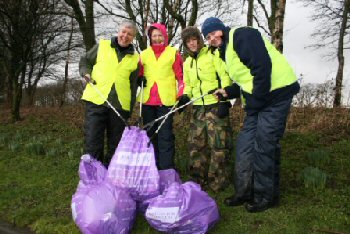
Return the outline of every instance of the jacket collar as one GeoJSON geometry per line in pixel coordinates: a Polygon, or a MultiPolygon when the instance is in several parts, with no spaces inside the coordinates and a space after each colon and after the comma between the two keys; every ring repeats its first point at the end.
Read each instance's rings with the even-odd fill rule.
{"type": "Polygon", "coordinates": [[[119,52],[126,54],[134,54],[135,52],[135,50],[133,44],[131,44],[127,47],[121,47],[118,43],[117,37],[112,37],[111,40],[111,47],[116,49],[119,52]]]}

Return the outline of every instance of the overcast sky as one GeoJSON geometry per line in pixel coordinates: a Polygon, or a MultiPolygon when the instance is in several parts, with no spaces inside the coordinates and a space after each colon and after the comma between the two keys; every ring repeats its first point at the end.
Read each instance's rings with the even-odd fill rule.
{"type": "MultiPolygon", "coordinates": [[[[316,40],[316,39],[310,37],[311,33],[318,27],[317,23],[311,22],[308,17],[313,10],[303,7],[299,4],[289,0],[287,3],[285,20],[284,41],[284,53],[288,60],[294,68],[297,74],[303,73],[305,83],[322,83],[335,77],[338,66],[337,60],[335,57],[332,61],[328,61],[323,57],[326,52],[325,50],[316,51],[310,48],[304,48],[316,40]]],[[[350,82],[348,76],[350,75],[347,68],[344,77],[344,84],[348,87],[350,82]]],[[[349,51],[345,51],[345,67],[349,67],[349,51]]]]}

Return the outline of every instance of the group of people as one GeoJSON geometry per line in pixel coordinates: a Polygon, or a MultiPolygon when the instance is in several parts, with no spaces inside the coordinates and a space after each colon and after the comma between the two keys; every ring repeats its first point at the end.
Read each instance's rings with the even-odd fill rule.
{"type": "MultiPolygon", "coordinates": [[[[216,192],[225,189],[229,183],[227,168],[228,159],[232,155],[233,139],[229,118],[230,99],[241,97],[246,114],[243,126],[237,138],[235,159],[234,178],[235,194],[225,199],[224,203],[228,206],[237,206],[245,204],[247,212],[259,212],[278,205],[280,197],[280,163],[281,147],[279,142],[284,132],[288,113],[294,96],[300,88],[293,70],[281,53],[255,29],[250,27],[228,28],[219,18],[211,17],[205,20],[201,27],[201,32],[196,26],[189,26],[180,32],[186,56],[184,63],[180,52],[174,47],[169,45],[166,27],[162,24],[154,23],[148,29],[149,46],[138,55],[132,43],[138,29],[133,22],[127,21],[120,24],[117,36],[107,40],[101,40],[81,58],[79,66],[80,74],[88,83],[81,98],[86,102],[85,124],[85,144],[84,151],[104,163],[107,167],[121,138],[126,123],[120,119],[130,118],[135,101],[138,87],[143,87],[137,98],[142,106],[142,114],[143,124],[147,124],[170,112],[175,105],[181,106],[193,104],[187,142],[189,150],[191,179],[216,192]],[[106,134],[107,140],[107,153],[104,155],[104,138],[106,134]],[[118,111],[120,117],[114,112],[114,108],[118,111]],[[207,42],[205,46],[203,35],[207,42]]],[[[161,170],[175,168],[174,158],[175,154],[175,137],[173,131],[173,113],[160,126],[157,122],[147,132],[154,146],[157,168],[161,170]]]]}

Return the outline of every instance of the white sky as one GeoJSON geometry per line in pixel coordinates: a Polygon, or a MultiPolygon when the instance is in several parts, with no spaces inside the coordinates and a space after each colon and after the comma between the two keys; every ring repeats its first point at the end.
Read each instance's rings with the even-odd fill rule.
{"type": "MultiPolygon", "coordinates": [[[[316,51],[310,48],[304,48],[317,39],[311,38],[311,34],[318,25],[314,22],[310,22],[309,17],[312,10],[304,7],[294,1],[288,1],[286,8],[284,38],[284,53],[290,63],[298,76],[302,72],[304,76],[304,83],[321,83],[335,78],[338,65],[337,59],[335,58],[330,61],[324,58],[325,50],[316,51]]],[[[346,69],[344,75],[344,85],[349,86],[349,69],[346,69]]],[[[349,51],[344,51],[345,55],[345,68],[349,66],[349,51]]]]}

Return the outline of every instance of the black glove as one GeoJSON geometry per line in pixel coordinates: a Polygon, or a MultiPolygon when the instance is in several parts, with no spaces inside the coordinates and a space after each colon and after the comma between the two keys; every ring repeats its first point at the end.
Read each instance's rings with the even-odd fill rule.
{"type": "Polygon", "coordinates": [[[240,98],[241,93],[240,86],[239,86],[235,83],[234,83],[230,86],[228,86],[224,88],[228,96],[228,99],[239,98],[240,98]]]}
{"type": "Polygon", "coordinates": [[[141,76],[137,78],[137,85],[140,87],[142,87],[142,83],[143,83],[143,87],[146,87],[147,85],[147,79],[143,76],[141,76]]]}
{"type": "MultiPolygon", "coordinates": [[[[188,103],[189,101],[190,103],[190,97],[189,99],[188,95],[184,94],[185,95],[182,95],[179,99],[177,106],[178,107],[182,106],[188,103]]],[[[185,107],[182,108],[177,111],[180,113],[182,113],[185,108],[185,107]]]]}
{"type": "Polygon", "coordinates": [[[224,118],[228,116],[229,116],[229,112],[231,105],[231,103],[229,102],[219,102],[218,105],[217,113],[216,114],[218,118],[224,118]]]}

